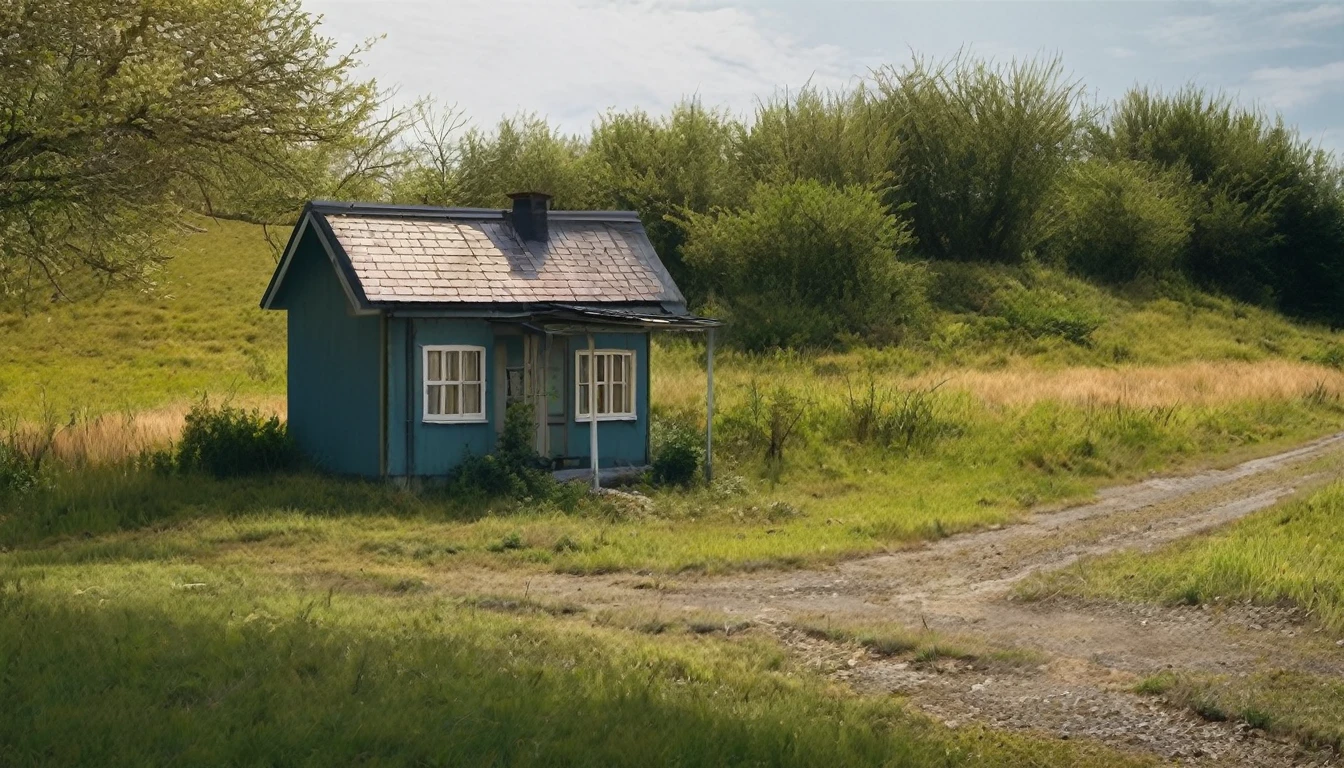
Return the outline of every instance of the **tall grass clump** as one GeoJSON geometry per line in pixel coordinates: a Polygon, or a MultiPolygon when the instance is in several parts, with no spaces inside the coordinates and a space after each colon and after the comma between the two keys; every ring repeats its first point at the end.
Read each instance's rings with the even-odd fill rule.
{"type": "Polygon", "coordinates": [[[852,382],[847,382],[845,407],[844,432],[847,437],[860,444],[874,444],[886,449],[897,448],[907,451],[928,446],[941,437],[954,431],[954,425],[945,419],[942,412],[943,404],[938,391],[946,381],[927,386],[902,389],[881,387],[871,375],[866,384],[855,389],[852,382]]]}

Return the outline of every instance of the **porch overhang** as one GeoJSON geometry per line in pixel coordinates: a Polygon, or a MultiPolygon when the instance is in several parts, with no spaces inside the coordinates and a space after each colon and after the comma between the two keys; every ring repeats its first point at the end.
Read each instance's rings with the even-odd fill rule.
{"type": "Polygon", "coordinates": [[[705,332],[724,325],[720,320],[692,315],[679,308],[660,305],[624,305],[616,304],[592,305],[540,303],[532,304],[494,305],[443,307],[421,307],[386,310],[391,317],[483,319],[494,322],[523,324],[545,333],[563,335],[609,332],[628,332],[632,330],[659,330],[679,332],[705,332]]]}

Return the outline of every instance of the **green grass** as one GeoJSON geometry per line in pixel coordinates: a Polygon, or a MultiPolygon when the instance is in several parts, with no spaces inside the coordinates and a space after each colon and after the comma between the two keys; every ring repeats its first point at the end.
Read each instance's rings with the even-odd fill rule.
{"type": "Polygon", "coordinates": [[[207,233],[184,235],[175,257],[158,276],[156,284],[141,291],[117,290],[92,300],[35,307],[30,315],[0,310],[0,332],[6,340],[0,355],[0,413],[16,413],[28,419],[40,415],[44,401],[63,419],[71,410],[95,413],[142,409],[193,398],[206,391],[215,394],[263,395],[283,394],[285,377],[285,320],[282,313],[263,311],[257,306],[275,263],[258,225],[200,219],[207,233]]]}
{"type": "Polygon", "coordinates": [[[906,711],[897,699],[849,694],[794,666],[778,646],[749,632],[727,637],[683,632],[651,634],[602,625],[585,617],[489,609],[488,603],[450,600],[392,583],[358,594],[332,589],[299,589],[244,567],[216,567],[184,562],[127,561],[113,565],[22,566],[0,554],[0,762],[8,766],[89,764],[112,765],[794,765],[1122,765],[1142,762],[1094,747],[970,729],[951,731],[906,711]]]}
{"type": "Polygon", "coordinates": [[[1218,721],[1235,720],[1276,735],[1293,738],[1310,747],[1339,751],[1344,748],[1344,684],[1336,678],[1282,670],[1248,676],[1236,676],[1165,672],[1141,681],[1137,691],[1144,694],[1160,696],[1174,704],[1189,708],[1207,719],[1218,721]]]}
{"type": "Polygon", "coordinates": [[[195,476],[162,476],[123,465],[52,472],[45,487],[15,498],[8,513],[0,513],[0,545],[32,547],[26,557],[42,557],[42,543],[122,532],[115,536],[58,550],[62,557],[115,557],[116,547],[156,546],[189,553],[197,542],[233,538],[251,554],[285,558],[294,537],[303,537],[334,562],[356,565],[369,561],[400,568],[489,565],[588,573],[627,570],[715,572],[826,563],[1018,519],[1035,506],[1087,497],[1102,484],[1238,451],[1263,451],[1338,427],[1344,420],[1337,405],[1300,400],[1171,410],[1099,411],[1050,404],[1000,411],[978,408],[962,412],[956,432],[917,452],[892,451],[828,437],[822,429],[788,451],[783,468],[744,457],[734,469],[746,477],[723,477],[711,488],[652,490],[649,509],[580,495],[559,501],[472,501],[430,491],[415,493],[380,484],[302,474],[221,481],[195,476]]]}
{"type": "Polygon", "coordinates": [[[1287,501],[1211,535],[1183,541],[1149,554],[1126,553],[1109,556],[1023,585],[1025,595],[1066,594],[1090,598],[1184,604],[1196,604],[1230,600],[1293,606],[1336,635],[1344,635],[1344,549],[1338,545],[1344,538],[1344,483],[1336,483],[1305,498],[1287,501]]]}

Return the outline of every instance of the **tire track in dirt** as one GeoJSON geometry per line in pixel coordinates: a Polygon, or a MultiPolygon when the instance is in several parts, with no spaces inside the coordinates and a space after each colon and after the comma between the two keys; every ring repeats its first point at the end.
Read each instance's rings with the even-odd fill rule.
{"type": "Polygon", "coordinates": [[[1025,578],[1074,566],[1085,558],[1125,550],[1147,550],[1215,528],[1267,507],[1300,490],[1326,482],[1344,472],[1344,432],[1290,450],[1223,469],[1151,480],[1101,491],[1095,502],[1037,515],[1020,524],[952,537],[919,548],[853,560],[822,569],[676,579],[650,590],[648,579],[628,575],[578,576],[483,572],[448,575],[442,588],[479,594],[528,594],[537,599],[577,603],[591,610],[624,609],[721,613],[754,621],[819,668],[865,692],[900,693],[929,715],[953,724],[976,723],[1070,738],[1084,738],[1185,763],[1247,765],[1310,765],[1330,763],[1332,756],[1307,753],[1241,726],[1210,722],[1132,692],[1140,677],[1168,668],[1228,673],[1287,667],[1344,675],[1344,653],[1288,616],[1237,605],[1219,611],[1083,603],[1058,599],[1027,603],[1013,598],[1013,588],[1025,578]],[[994,647],[1024,649],[1043,656],[1043,664],[1003,665],[949,661],[922,663],[882,657],[808,636],[792,625],[799,618],[822,616],[837,622],[895,624],[972,638],[994,647]]]}

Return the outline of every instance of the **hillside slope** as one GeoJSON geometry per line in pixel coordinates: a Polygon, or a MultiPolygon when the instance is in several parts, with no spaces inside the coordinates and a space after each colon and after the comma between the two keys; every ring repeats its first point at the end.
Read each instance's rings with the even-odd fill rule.
{"type": "Polygon", "coordinates": [[[155,285],[142,291],[117,290],[85,303],[57,305],[30,314],[0,313],[0,325],[6,341],[0,355],[0,412],[32,417],[41,412],[44,401],[60,415],[141,409],[200,396],[275,394],[284,393],[285,319],[282,313],[260,311],[258,303],[275,263],[259,226],[216,220],[200,220],[207,232],[185,236],[155,285]]]}
{"type": "MultiPolygon", "coordinates": [[[[258,226],[228,221],[200,220],[206,232],[185,236],[155,286],[142,291],[118,290],[84,303],[53,305],[30,314],[0,313],[6,343],[0,353],[0,413],[32,418],[40,414],[45,404],[61,416],[140,410],[208,395],[246,397],[283,395],[285,384],[284,314],[259,310],[257,303],[274,267],[274,257],[258,226]]],[[[808,369],[823,374],[868,369],[904,378],[935,370],[1028,370],[1094,367],[1164,366],[1192,362],[1284,360],[1337,367],[1344,362],[1344,335],[1323,328],[1292,323],[1271,312],[1190,290],[1179,299],[1127,296],[1050,269],[940,265],[933,295],[938,308],[926,334],[887,349],[811,354],[808,369]]],[[[726,365],[772,369],[771,359],[724,354],[726,365]]],[[[654,384],[676,402],[680,371],[654,384]]],[[[656,354],[653,359],[683,369],[686,354],[656,354]]]]}

